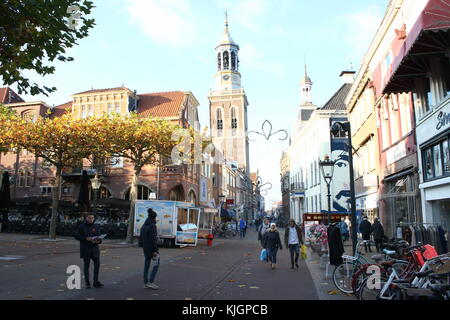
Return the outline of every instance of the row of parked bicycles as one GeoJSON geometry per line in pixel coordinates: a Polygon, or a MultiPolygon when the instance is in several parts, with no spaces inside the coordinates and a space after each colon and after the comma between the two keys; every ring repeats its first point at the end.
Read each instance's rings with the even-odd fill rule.
{"type": "Polygon", "coordinates": [[[236,224],[234,223],[220,223],[218,224],[217,224],[213,227],[212,232],[214,238],[224,238],[229,239],[233,238],[237,236],[238,232],[236,228],[236,224]]]}
{"type": "MultiPolygon", "coordinates": [[[[38,215],[32,216],[13,215],[9,217],[6,232],[11,233],[19,233],[41,235],[47,235],[49,232],[50,220],[49,216],[38,215]]],[[[100,229],[100,233],[107,234],[109,239],[125,239],[126,237],[128,224],[120,218],[107,218],[99,217],[96,222],[100,229]]],[[[65,236],[72,237],[76,232],[79,224],[83,223],[83,219],[75,216],[74,217],[57,222],[56,234],[60,236],[65,236]]]]}
{"type": "Polygon", "coordinates": [[[333,275],[333,280],[336,287],[344,293],[353,294],[360,300],[450,300],[450,254],[438,255],[434,247],[428,244],[424,245],[411,246],[404,240],[393,239],[384,245],[383,254],[378,254],[371,257],[374,262],[370,262],[361,252],[362,246],[370,241],[362,241],[358,243],[355,256],[344,255],[342,264],[336,266],[333,275]]]}

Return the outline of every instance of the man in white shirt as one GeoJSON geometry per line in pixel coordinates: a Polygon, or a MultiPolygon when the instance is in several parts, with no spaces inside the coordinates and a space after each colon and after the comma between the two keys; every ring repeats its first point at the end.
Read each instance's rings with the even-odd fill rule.
{"type": "Polygon", "coordinates": [[[296,224],[295,220],[291,219],[287,228],[285,232],[285,245],[289,248],[291,259],[291,269],[294,269],[294,262],[297,269],[299,268],[298,261],[299,256],[300,252],[300,244],[304,244],[303,243],[302,233],[300,227],[296,224]],[[295,253],[295,259],[293,258],[295,253]]]}

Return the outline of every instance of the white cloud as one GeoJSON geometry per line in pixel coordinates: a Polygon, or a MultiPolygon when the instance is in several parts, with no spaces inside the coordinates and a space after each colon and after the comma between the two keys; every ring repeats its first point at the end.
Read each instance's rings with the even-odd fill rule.
{"type": "Polygon", "coordinates": [[[193,22],[193,11],[190,2],[186,0],[127,0],[126,10],[130,13],[132,21],[137,24],[152,40],[161,45],[167,45],[175,48],[187,46],[191,44],[195,41],[198,31],[196,26],[193,22]]]}
{"type": "Polygon", "coordinates": [[[351,58],[361,58],[369,46],[381,22],[383,15],[382,7],[375,5],[371,5],[361,11],[350,13],[336,17],[335,20],[338,25],[340,25],[343,32],[343,39],[352,51],[350,55],[351,58]]]}
{"type": "Polygon", "coordinates": [[[286,71],[284,65],[279,62],[273,60],[273,57],[269,57],[263,49],[259,49],[253,45],[249,43],[245,43],[240,46],[240,57],[241,65],[245,65],[246,68],[257,70],[262,70],[280,76],[285,75],[286,71]]]}

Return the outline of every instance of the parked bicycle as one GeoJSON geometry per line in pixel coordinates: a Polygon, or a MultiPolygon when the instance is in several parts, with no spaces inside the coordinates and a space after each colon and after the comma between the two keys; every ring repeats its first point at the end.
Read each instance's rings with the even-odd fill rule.
{"type": "Polygon", "coordinates": [[[233,230],[229,225],[224,223],[221,223],[214,226],[212,232],[214,238],[218,238],[223,237],[223,238],[230,239],[236,236],[237,235],[237,231],[233,230]]]}
{"type": "MultiPolygon", "coordinates": [[[[352,256],[346,255],[342,256],[344,262],[336,267],[333,273],[333,281],[335,285],[341,292],[349,294],[355,292],[355,283],[353,280],[354,275],[360,270],[367,269],[368,266],[373,265],[368,259],[364,257],[361,252],[362,246],[370,243],[370,240],[365,240],[358,243],[357,246],[356,255],[352,256]]],[[[407,262],[403,261],[391,260],[390,266],[398,270],[403,270],[406,266],[407,262]]],[[[360,272],[361,278],[362,276],[364,280],[365,275],[363,272],[360,272]]]]}
{"type": "Polygon", "coordinates": [[[368,286],[366,279],[361,286],[359,296],[359,300],[397,300],[408,295],[406,288],[412,289],[417,293],[421,292],[413,289],[428,289],[432,291],[444,291],[446,285],[450,285],[450,276],[446,273],[435,273],[442,265],[450,264],[450,259],[449,255],[436,256],[435,249],[431,246],[427,245],[425,246],[416,246],[408,248],[409,269],[400,274],[393,269],[382,276],[377,286],[368,286]],[[415,265],[415,268],[411,268],[411,265],[415,265]],[[432,252],[431,256],[428,252],[432,252]]]}

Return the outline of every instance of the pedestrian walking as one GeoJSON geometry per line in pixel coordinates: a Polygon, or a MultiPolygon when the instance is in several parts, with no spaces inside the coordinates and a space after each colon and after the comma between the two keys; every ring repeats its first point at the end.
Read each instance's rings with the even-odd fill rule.
{"type": "Polygon", "coordinates": [[[285,246],[289,249],[291,260],[291,269],[294,269],[294,262],[297,269],[299,269],[298,260],[300,253],[300,244],[304,245],[303,242],[302,233],[300,227],[296,224],[295,220],[291,219],[286,229],[285,234],[285,246]],[[295,258],[293,257],[295,253],[295,258]]]}
{"type": "Polygon", "coordinates": [[[159,252],[157,244],[157,232],[156,221],[157,213],[150,208],[147,212],[148,212],[148,217],[145,222],[141,229],[140,236],[139,244],[143,249],[145,259],[144,266],[144,288],[149,288],[155,290],[160,288],[154,282],[157,273],[159,268],[160,263],[160,259],[159,252]],[[150,277],[148,278],[149,271],[152,260],[154,263],[150,277]]]}
{"type": "Polygon", "coordinates": [[[345,218],[342,218],[340,224],[339,222],[339,227],[341,234],[342,238],[344,242],[348,240],[349,238],[349,231],[348,226],[344,219],[345,218]]]}
{"type": "Polygon", "coordinates": [[[245,239],[246,234],[247,224],[246,220],[245,220],[242,218],[241,218],[239,223],[240,233],[240,237],[241,239],[245,239]]]}
{"type": "Polygon", "coordinates": [[[374,222],[371,227],[371,229],[373,236],[377,252],[378,253],[380,252],[384,237],[384,229],[378,218],[374,218],[374,222]]]}
{"type": "Polygon", "coordinates": [[[277,255],[278,249],[282,250],[282,245],[279,233],[275,223],[271,223],[268,231],[266,231],[263,237],[263,241],[264,245],[263,246],[268,252],[268,258],[271,263],[271,268],[274,269],[276,268],[277,259],[277,255]]]}
{"type": "Polygon", "coordinates": [[[372,252],[371,247],[370,241],[370,237],[372,230],[372,226],[367,217],[368,216],[364,216],[359,226],[360,231],[362,235],[362,239],[364,240],[368,240],[369,242],[364,244],[366,254],[368,252],[372,252]]]}
{"type": "Polygon", "coordinates": [[[95,217],[93,214],[89,214],[86,218],[85,222],[78,227],[77,233],[75,237],[80,243],[80,256],[84,261],[84,268],[85,286],[87,290],[91,288],[89,275],[90,263],[91,259],[94,263],[93,287],[100,288],[104,286],[99,280],[100,258],[100,253],[99,246],[102,242],[102,240],[94,237],[100,237],[99,228],[95,223],[95,217]]]}
{"type": "Polygon", "coordinates": [[[263,244],[263,239],[264,235],[270,228],[270,224],[268,219],[264,219],[264,220],[259,229],[258,230],[258,239],[261,243],[261,246],[264,247],[263,244]]]}

